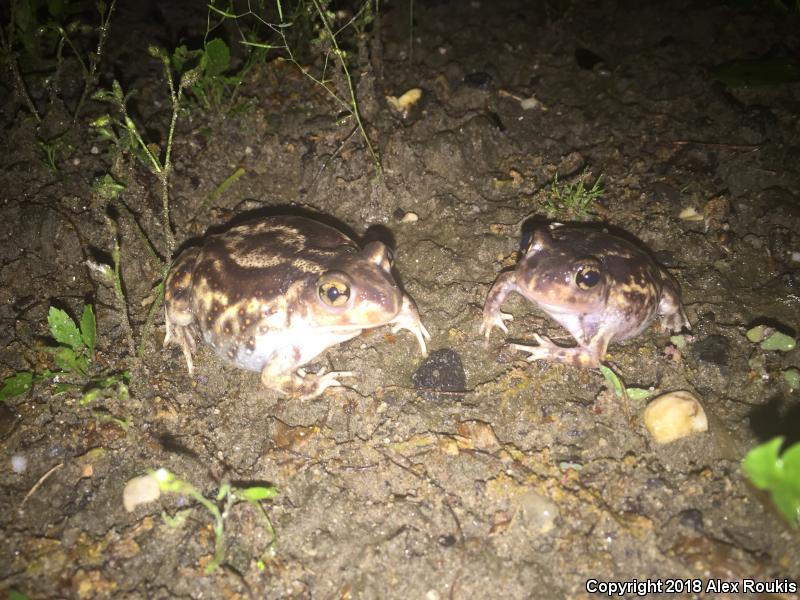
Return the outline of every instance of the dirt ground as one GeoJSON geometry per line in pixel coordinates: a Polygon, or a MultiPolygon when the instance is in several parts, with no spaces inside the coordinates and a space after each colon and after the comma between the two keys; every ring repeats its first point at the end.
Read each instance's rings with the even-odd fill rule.
{"type": "MultiPolygon", "coordinates": [[[[140,165],[122,168],[88,124],[108,108],[91,102],[82,120],[70,128],[68,108],[80,89],[65,73],[52,100],[31,91],[45,118],[39,126],[15,97],[4,73],[2,173],[0,376],[53,365],[41,347],[51,304],[78,316],[85,301],[97,306],[99,364],[107,370],[131,369],[130,395],[79,405],[77,393],[57,394],[47,382],[0,405],[2,441],[0,587],[36,598],[585,598],[587,580],[800,580],[800,537],[745,480],[739,462],[750,448],[778,434],[800,441],[800,401],[785,387],[781,370],[800,365],[799,352],[765,352],[744,337],[748,325],[766,319],[795,333],[800,325],[800,84],[726,85],[713,79],[711,68],[735,59],[799,56],[798,13],[779,14],[767,3],[541,3],[476,1],[415,3],[410,53],[408,3],[383,3],[379,28],[354,64],[363,117],[384,166],[380,179],[351,118],[320,88],[287,62],[270,61],[253,68],[240,92],[247,109],[224,114],[194,108],[178,120],[170,194],[175,237],[180,244],[249,211],[295,207],[335,217],[361,236],[373,225],[394,237],[397,276],[418,306],[440,363],[414,377],[423,362],[412,336],[379,328],[328,351],[313,365],[356,372],[351,384],[311,401],[283,399],[262,387],[257,374],[223,366],[207,348],[197,353],[195,377],[189,376],[178,348],[162,348],[164,325],[160,312],[140,360],[132,358],[113,291],[85,262],[109,262],[114,244],[106,200],[92,190],[94,179],[113,170],[127,177],[120,199],[132,212],[117,214],[124,284],[137,344],[153,287],[161,275],[133,221],[162,253],[166,247],[157,179],[140,165]],[[654,329],[610,348],[609,363],[629,385],[695,392],[708,414],[710,431],[659,447],[641,423],[642,400],[625,405],[610,393],[600,372],[527,361],[507,340],[531,340],[533,331],[572,341],[549,317],[516,295],[505,306],[515,317],[508,339],[496,331],[487,345],[478,331],[483,301],[498,271],[515,263],[522,222],[546,211],[552,181],[573,181],[585,171],[588,183],[602,175],[603,196],[590,214],[551,213],[555,219],[604,221],[639,238],[679,280],[694,338],[678,355],[668,353],[669,336],[654,329]],[[273,548],[260,514],[244,502],[227,514],[225,564],[211,575],[203,573],[215,549],[211,515],[185,496],[167,495],[127,513],[121,500],[126,481],[163,466],[211,498],[223,483],[275,485],[278,496],[264,503],[278,537],[273,548]],[[404,117],[391,110],[384,97],[421,87],[424,96],[404,117]],[[36,141],[65,133],[53,173],[36,141]],[[245,173],[218,195],[213,192],[239,168],[245,173]],[[697,209],[699,221],[679,218],[686,208],[697,209]],[[453,385],[433,394],[439,376],[453,385]],[[169,524],[161,512],[186,518],[169,524]]],[[[146,46],[203,38],[206,8],[155,17],[156,5],[123,3],[114,17],[100,83],[135,91],[130,112],[151,139],[163,145],[170,108],[159,63],[147,55],[146,46]]]]}

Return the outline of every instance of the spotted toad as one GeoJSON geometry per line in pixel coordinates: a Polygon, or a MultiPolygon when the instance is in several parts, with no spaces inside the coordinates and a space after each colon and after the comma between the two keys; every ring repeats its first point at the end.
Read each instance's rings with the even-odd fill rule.
{"type": "Polygon", "coordinates": [[[505,321],[512,320],[512,315],[499,311],[509,293],[516,291],[535,304],[570,332],[577,342],[577,347],[561,347],[540,334],[534,334],[535,346],[513,344],[514,348],[529,353],[528,361],[544,360],[584,367],[597,367],[603,359],[610,342],[634,337],[643,331],[660,315],[669,330],[677,331],[689,324],[681,303],[679,286],[669,273],[657,265],[647,253],[633,244],[606,231],[574,226],[538,227],[533,231],[523,257],[514,270],[499,274],[485,301],[481,331],[488,337],[495,326],[508,333],[505,321]]]}
{"type": "Polygon", "coordinates": [[[165,297],[166,343],[181,346],[190,373],[194,371],[193,359],[197,333],[225,361],[237,367],[260,372],[263,385],[280,393],[307,399],[317,397],[327,388],[341,385],[339,378],[353,376],[351,372],[307,373],[302,367],[327,349],[359,335],[363,330],[390,325],[393,332],[405,328],[415,335],[424,356],[429,335],[411,298],[399,289],[391,274],[392,252],[381,242],[370,242],[362,249],[340,231],[323,223],[301,216],[276,216],[253,220],[206,238],[202,246],[187,248],[177,257],[167,277],[165,297]]]}

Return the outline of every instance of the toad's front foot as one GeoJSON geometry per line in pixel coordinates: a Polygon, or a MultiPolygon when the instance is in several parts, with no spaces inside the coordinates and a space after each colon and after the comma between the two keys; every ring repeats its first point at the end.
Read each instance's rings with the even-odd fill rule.
{"type": "Polygon", "coordinates": [[[497,310],[493,312],[484,311],[484,316],[480,328],[480,333],[484,334],[485,338],[489,339],[491,332],[495,326],[501,329],[504,333],[508,333],[508,328],[505,323],[505,321],[512,321],[514,315],[497,310]]]}
{"type": "Polygon", "coordinates": [[[410,331],[416,338],[423,356],[427,356],[426,340],[430,340],[431,336],[425,327],[421,322],[418,311],[412,300],[408,296],[404,296],[403,299],[400,312],[391,323],[391,332],[396,333],[403,329],[410,331]]]}
{"type": "Polygon", "coordinates": [[[510,344],[514,349],[529,353],[526,361],[543,360],[585,368],[597,368],[600,363],[600,354],[587,348],[581,347],[560,347],[547,337],[534,333],[534,339],[538,345],[534,346],[519,344],[510,344]]]}

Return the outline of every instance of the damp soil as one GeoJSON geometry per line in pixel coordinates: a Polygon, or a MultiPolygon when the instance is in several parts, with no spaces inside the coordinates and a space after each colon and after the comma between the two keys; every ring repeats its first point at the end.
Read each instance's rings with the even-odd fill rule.
{"type": "MultiPolygon", "coordinates": [[[[163,254],[167,248],[157,179],[139,163],[117,158],[88,125],[108,108],[92,102],[74,126],[68,113],[81,89],[68,61],[51,96],[30,84],[44,123],[34,122],[4,73],[2,187],[0,319],[2,376],[53,365],[46,345],[48,308],[55,304],[78,317],[84,301],[95,305],[98,319],[98,364],[109,371],[131,368],[130,397],[107,396],[87,405],[43,382],[0,406],[2,436],[0,586],[36,598],[586,598],[585,582],[678,578],[771,581],[800,578],[800,537],[746,481],[739,463],[749,448],[776,435],[800,440],[800,402],[780,374],[800,362],[799,352],[765,352],[743,335],[749,325],[766,320],[794,333],[800,326],[800,120],[800,85],[755,86],[716,83],[710,69],[731,60],[798,55],[798,14],[771,12],[765,3],[541,3],[479,1],[414,3],[413,33],[406,3],[383,4],[380,25],[352,58],[364,123],[383,165],[382,177],[342,107],[290,63],[272,59],[253,68],[239,92],[244,109],[222,112],[193,107],[177,121],[170,192],[172,226],[179,244],[251,212],[302,209],[336,218],[358,235],[391,237],[397,278],[419,307],[436,361],[424,365],[413,337],[379,328],[326,351],[312,366],[356,373],[346,386],[309,401],[281,398],[262,387],[257,374],[226,367],[202,347],[190,378],[178,348],[162,348],[164,325],[160,313],[138,359],[132,358],[114,292],[86,261],[110,262],[115,236],[120,242],[123,282],[137,344],[160,272],[139,231],[163,254]],[[534,362],[508,346],[540,332],[568,345],[570,336],[533,305],[514,295],[504,307],[515,316],[507,338],[496,330],[487,344],[479,332],[483,301],[497,273],[515,263],[523,222],[535,216],[610,224],[641,240],[680,282],[693,333],[686,348],[669,352],[669,337],[654,327],[631,341],[611,345],[608,362],[628,385],[695,392],[708,414],[709,431],[662,446],[654,444],[640,420],[644,402],[616,399],[598,371],[534,362]],[[278,496],[263,503],[277,533],[274,545],[259,513],[246,503],[234,505],[226,518],[225,563],[210,576],[203,572],[215,550],[211,516],[189,498],[170,494],[126,512],[121,499],[127,481],[163,466],[211,498],[223,484],[276,486],[278,496]],[[587,213],[546,210],[552,183],[602,177],[603,195],[587,213]],[[109,171],[127,183],[112,212],[92,183],[109,171]],[[384,99],[420,87],[423,98],[403,116],[384,99]],[[54,172],[47,168],[38,141],[62,135],[54,172]],[[240,168],[244,172],[228,187],[219,187],[240,168]],[[699,220],[680,218],[693,207],[699,220]]],[[[206,14],[173,7],[160,26],[148,4],[123,3],[113,20],[100,83],[116,78],[135,94],[130,110],[150,138],[163,145],[170,111],[160,64],[147,55],[147,43],[169,45],[203,36],[206,14]]]]}

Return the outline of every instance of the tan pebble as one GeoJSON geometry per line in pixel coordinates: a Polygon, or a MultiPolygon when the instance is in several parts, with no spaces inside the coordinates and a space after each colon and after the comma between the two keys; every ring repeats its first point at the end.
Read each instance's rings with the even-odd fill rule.
{"type": "Polygon", "coordinates": [[[411,88],[399,97],[391,96],[386,96],[387,103],[396,111],[402,113],[406,113],[415,103],[419,101],[422,96],[422,90],[418,88],[411,88]]]}
{"type": "Polygon", "coordinates": [[[400,223],[413,223],[418,221],[419,217],[416,213],[412,212],[406,212],[402,218],[400,223]]]}
{"type": "Polygon", "coordinates": [[[158,482],[150,475],[135,477],[126,483],[123,493],[123,504],[127,512],[132,512],[138,505],[156,500],[160,497],[160,491],[158,482]]]}
{"type": "Polygon", "coordinates": [[[644,411],[643,418],[645,426],[655,442],[661,444],[665,444],[696,433],[706,432],[708,428],[707,417],[698,399],[691,393],[687,391],[675,391],[661,395],[650,402],[644,411]]]}
{"type": "Polygon", "coordinates": [[[476,449],[490,452],[497,451],[500,447],[500,443],[495,434],[490,424],[476,420],[460,421],[456,426],[456,430],[458,434],[472,443],[476,449]]]}
{"type": "Polygon", "coordinates": [[[703,221],[704,219],[703,215],[699,214],[695,208],[690,206],[683,209],[679,214],[679,218],[685,221],[694,222],[703,221]]]}

